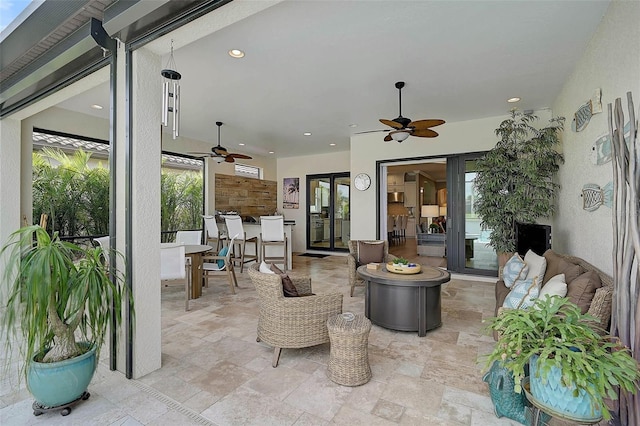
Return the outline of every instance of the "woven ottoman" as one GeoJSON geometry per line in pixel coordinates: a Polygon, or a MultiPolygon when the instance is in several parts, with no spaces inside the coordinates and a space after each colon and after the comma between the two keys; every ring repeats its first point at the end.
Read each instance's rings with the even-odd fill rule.
{"type": "Polygon", "coordinates": [[[355,314],[346,313],[332,316],[327,320],[327,325],[330,342],[330,357],[327,372],[327,376],[336,383],[347,386],[358,386],[366,383],[370,380],[372,375],[368,359],[368,338],[372,323],[362,314],[355,314]]]}

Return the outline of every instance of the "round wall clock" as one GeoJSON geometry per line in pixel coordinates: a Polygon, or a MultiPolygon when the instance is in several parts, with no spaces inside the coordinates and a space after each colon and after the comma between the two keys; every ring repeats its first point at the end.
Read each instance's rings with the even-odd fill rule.
{"type": "Polygon", "coordinates": [[[361,173],[355,176],[354,183],[355,188],[361,191],[367,190],[370,187],[371,183],[371,178],[365,173],[361,173]]]}

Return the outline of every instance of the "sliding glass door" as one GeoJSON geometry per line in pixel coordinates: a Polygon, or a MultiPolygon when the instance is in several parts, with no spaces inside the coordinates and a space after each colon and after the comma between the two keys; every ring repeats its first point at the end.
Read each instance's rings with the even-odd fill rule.
{"type": "Polygon", "coordinates": [[[447,266],[450,271],[482,275],[496,275],[498,267],[497,255],[494,249],[488,245],[491,230],[482,230],[480,217],[475,213],[474,204],[477,195],[474,188],[474,180],[476,176],[475,161],[477,155],[464,155],[449,158],[447,164],[447,186],[451,189],[448,193],[448,205],[454,207],[447,209],[447,253],[447,266]]]}
{"type": "Polygon", "coordinates": [[[307,248],[311,249],[343,251],[348,249],[348,243],[350,236],[350,173],[335,173],[333,174],[307,175],[307,248]]]}

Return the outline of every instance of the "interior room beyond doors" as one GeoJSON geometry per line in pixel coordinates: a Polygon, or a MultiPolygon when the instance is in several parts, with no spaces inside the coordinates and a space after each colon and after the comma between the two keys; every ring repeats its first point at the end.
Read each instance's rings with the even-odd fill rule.
{"type": "Polygon", "coordinates": [[[307,248],[310,249],[343,251],[348,249],[348,243],[350,236],[350,173],[336,173],[332,174],[312,175],[307,176],[307,248]]]}

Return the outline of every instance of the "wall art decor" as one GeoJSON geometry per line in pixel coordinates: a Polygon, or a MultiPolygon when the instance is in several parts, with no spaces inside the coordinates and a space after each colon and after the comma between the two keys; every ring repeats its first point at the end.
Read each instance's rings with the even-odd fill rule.
{"type": "Polygon", "coordinates": [[[601,95],[601,89],[596,89],[590,100],[580,106],[574,115],[571,125],[573,131],[579,132],[585,129],[593,115],[602,112],[601,95]]]}
{"type": "MultiPolygon", "coordinates": [[[[608,117],[609,131],[612,142],[613,161],[614,202],[612,216],[613,238],[613,266],[614,298],[610,334],[619,338],[622,344],[630,348],[633,357],[638,361],[640,353],[639,339],[640,327],[640,275],[637,270],[640,259],[640,231],[638,227],[638,210],[627,206],[638,206],[640,187],[640,143],[638,139],[635,111],[631,92],[627,92],[627,114],[630,125],[629,140],[625,142],[623,136],[624,113],[621,98],[615,99],[615,110],[611,104],[608,105],[608,117]]],[[[635,425],[640,424],[640,397],[637,393],[621,390],[619,397],[618,424],[635,425]]]]}
{"type": "Polygon", "coordinates": [[[597,210],[602,204],[610,208],[612,207],[613,199],[613,182],[610,182],[602,188],[596,184],[588,183],[583,186],[581,196],[583,199],[583,209],[591,212],[597,210]]]}
{"type": "MultiPolygon", "coordinates": [[[[609,133],[601,136],[596,140],[592,146],[591,151],[591,162],[595,165],[602,165],[607,163],[611,161],[612,157],[612,153],[611,140],[609,133]]],[[[629,140],[630,126],[630,122],[628,122],[624,127],[625,141],[628,146],[629,140]]]]}
{"type": "Polygon", "coordinates": [[[283,209],[299,209],[299,178],[283,178],[283,209]]]}

